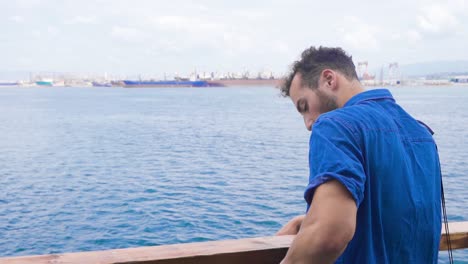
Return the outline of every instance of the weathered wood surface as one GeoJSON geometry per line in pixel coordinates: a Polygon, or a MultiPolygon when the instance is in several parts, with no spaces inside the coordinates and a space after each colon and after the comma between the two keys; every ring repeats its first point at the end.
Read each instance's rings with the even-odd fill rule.
{"type": "MultiPolygon", "coordinates": [[[[294,236],[274,236],[267,237],[194,243],[169,245],[110,250],[35,256],[0,258],[0,264],[92,264],[129,263],[148,264],[212,264],[217,263],[232,264],[256,263],[260,264],[279,263],[286,253],[289,246],[294,238],[294,236]]],[[[453,222],[449,227],[453,249],[468,248],[468,222],[453,222]]],[[[441,238],[440,250],[447,250],[445,237],[441,238]]]]}
{"type": "MultiPolygon", "coordinates": [[[[450,239],[451,243],[452,249],[459,249],[468,248],[468,222],[453,222],[449,224],[450,239]]],[[[440,244],[440,250],[448,250],[445,235],[445,227],[443,224],[442,229],[442,236],[440,244]]]]}
{"type": "Polygon", "coordinates": [[[276,237],[267,237],[220,241],[180,244],[111,250],[60,254],[54,255],[32,256],[8,258],[0,259],[1,264],[47,264],[51,263],[58,264],[74,264],[97,263],[101,264],[116,263],[155,263],[159,264],[180,263],[224,263],[228,264],[241,263],[275,263],[276,259],[281,259],[286,253],[287,249],[295,236],[278,236],[276,237]]]}

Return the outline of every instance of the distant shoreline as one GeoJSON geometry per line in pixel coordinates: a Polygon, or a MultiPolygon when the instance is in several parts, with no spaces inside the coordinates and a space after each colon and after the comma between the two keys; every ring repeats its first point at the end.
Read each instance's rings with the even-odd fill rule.
{"type": "MultiPolygon", "coordinates": [[[[112,89],[114,88],[137,89],[141,88],[148,89],[184,89],[189,88],[204,89],[208,88],[212,89],[227,88],[278,88],[280,84],[274,85],[262,83],[257,83],[253,82],[248,84],[242,83],[243,84],[233,82],[228,85],[218,86],[197,87],[187,86],[133,86],[129,87],[121,86],[93,86],[79,85],[73,86],[49,85],[45,86],[39,85],[0,85],[0,89],[3,88],[28,88],[41,89],[54,88],[59,89],[76,88],[95,89],[108,88],[112,89]]],[[[438,84],[432,83],[405,83],[401,84],[394,85],[390,84],[363,84],[364,87],[468,87],[468,83],[442,83],[438,84]]]]}

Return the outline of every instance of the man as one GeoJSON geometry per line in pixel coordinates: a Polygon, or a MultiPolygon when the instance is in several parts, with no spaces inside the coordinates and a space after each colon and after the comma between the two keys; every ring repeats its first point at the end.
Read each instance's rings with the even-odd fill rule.
{"type": "Polygon", "coordinates": [[[311,47],[303,52],[300,60],[295,62],[281,89],[284,96],[290,96],[296,108],[303,117],[306,128],[311,131],[309,160],[310,170],[309,182],[304,195],[308,208],[306,215],[294,218],[279,231],[278,235],[297,234],[285,258],[281,263],[437,263],[441,229],[441,179],[438,153],[430,129],[410,116],[397,104],[389,91],[384,89],[364,91],[358,79],[352,59],[341,48],[311,47]]]}

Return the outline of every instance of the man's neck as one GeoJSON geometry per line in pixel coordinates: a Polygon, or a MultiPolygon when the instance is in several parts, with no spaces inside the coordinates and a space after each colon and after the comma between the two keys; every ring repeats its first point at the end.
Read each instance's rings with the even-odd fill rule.
{"type": "Polygon", "coordinates": [[[340,108],[342,107],[354,96],[365,91],[360,82],[356,80],[350,81],[345,80],[346,85],[345,88],[342,92],[342,94],[338,97],[337,98],[337,103],[340,108]]]}

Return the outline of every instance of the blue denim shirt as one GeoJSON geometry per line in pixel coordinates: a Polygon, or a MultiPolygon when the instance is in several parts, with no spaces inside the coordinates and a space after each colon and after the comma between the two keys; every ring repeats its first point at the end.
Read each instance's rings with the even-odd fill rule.
{"type": "Polygon", "coordinates": [[[324,182],[334,179],[343,184],[351,194],[357,205],[357,223],[354,237],[336,263],[437,263],[441,229],[441,180],[439,159],[436,145],[428,128],[413,118],[398,105],[389,91],[384,89],[371,90],[355,95],[341,108],[321,115],[314,124],[310,140],[309,164],[310,168],[310,178],[304,196],[309,208],[315,189],[324,182]]]}

